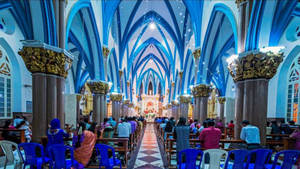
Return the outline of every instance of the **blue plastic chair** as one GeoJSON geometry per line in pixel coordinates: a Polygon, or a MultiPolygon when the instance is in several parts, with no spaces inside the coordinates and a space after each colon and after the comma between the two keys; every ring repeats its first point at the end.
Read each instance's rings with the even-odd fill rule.
{"type": "Polygon", "coordinates": [[[178,155],[178,169],[192,169],[190,168],[196,169],[200,168],[202,160],[203,155],[203,151],[196,149],[187,149],[180,151],[178,155]],[[197,158],[200,154],[200,159],[198,167],[196,163],[197,162],[197,158]],[[183,155],[185,155],[185,163],[182,162],[183,155]]]}
{"type": "Polygon", "coordinates": [[[52,145],[49,149],[50,155],[49,153],[51,160],[51,167],[52,165],[54,169],[60,169],[62,168],[69,169],[72,167],[78,168],[78,163],[75,159],[74,161],[73,149],[72,147],[58,144],[56,145],[52,145]],[[69,151],[71,156],[71,159],[69,160],[67,160],[65,155],[67,151],[69,151]]]}
{"type": "Polygon", "coordinates": [[[103,144],[96,144],[95,146],[98,158],[99,158],[99,167],[100,169],[102,165],[103,166],[107,168],[105,169],[111,169],[115,166],[120,166],[120,169],[122,169],[122,165],[120,160],[116,159],[115,155],[115,151],[113,147],[103,144]],[[112,153],[112,157],[110,159],[108,153],[109,149],[112,153]]]}
{"type": "Polygon", "coordinates": [[[300,156],[300,151],[294,150],[286,150],[284,151],[278,152],[275,156],[274,160],[272,165],[268,165],[267,169],[268,168],[275,169],[292,169],[293,166],[297,161],[300,156]],[[278,160],[280,156],[283,156],[283,161],[281,165],[276,165],[278,164],[278,160]]]}
{"type": "Polygon", "coordinates": [[[266,165],[265,165],[270,159],[272,154],[272,150],[268,149],[258,149],[250,151],[248,156],[247,163],[245,168],[248,169],[265,169],[266,167],[266,165]],[[251,163],[251,160],[254,155],[255,157],[255,163],[251,163]]]}
{"type": "Polygon", "coordinates": [[[245,161],[249,153],[248,150],[233,150],[228,152],[228,158],[226,160],[225,165],[223,169],[241,169],[245,168],[245,163],[246,165],[245,161]],[[229,161],[231,155],[235,155],[234,156],[233,164],[230,164],[229,161]]]}
{"type": "Polygon", "coordinates": [[[30,165],[30,168],[37,167],[37,169],[41,169],[43,165],[50,162],[50,159],[46,157],[45,158],[44,150],[43,146],[37,143],[22,143],[18,145],[19,149],[23,149],[25,153],[25,160],[23,156],[22,155],[22,159],[24,162],[24,167],[22,168],[26,169],[24,168],[28,165],[30,165]],[[38,150],[40,150],[40,156],[35,152],[38,150]]]}

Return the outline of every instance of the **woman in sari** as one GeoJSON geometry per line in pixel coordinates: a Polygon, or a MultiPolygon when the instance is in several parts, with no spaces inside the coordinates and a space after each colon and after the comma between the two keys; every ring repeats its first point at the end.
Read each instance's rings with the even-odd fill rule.
{"type": "Polygon", "coordinates": [[[82,168],[88,164],[92,155],[93,151],[96,141],[96,136],[94,133],[94,132],[96,125],[95,123],[90,126],[89,130],[86,130],[85,126],[82,122],[79,126],[78,133],[74,133],[73,141],[74,153],[74,157],[76,161],[83,165],[82,168]]]}

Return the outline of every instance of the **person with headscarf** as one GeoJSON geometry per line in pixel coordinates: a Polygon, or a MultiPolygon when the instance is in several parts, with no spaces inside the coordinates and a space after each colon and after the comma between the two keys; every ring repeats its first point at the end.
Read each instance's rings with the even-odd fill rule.
{"type": "Polygon", "coordinates": [[[73,140],[74,155],[74,159],[81,164],[78,168],[83,168],[83,167],[88,165],[89,162],[93,152],[94,147],[96,143],[96,138],[97,138],[96,134],[94,134],[96,126],[96,123],[92,123],[91,127],[88,129],[86,129],[85,125],[82,123],[80,123],[78,129],[77,128],[77,132],[74,133],[73,140]]]}
{"type": "Polygon", "coordinates": [[[181,116],[177,125],[174,129],[174,131],[173,136],[175,140],[176,138],[176,147],[177,159],[178,157],[179,152],[185,149],[188,149],[189,147],[189,139],[190,129],[189,125],[186,125],[186,118],[182,117],[181,116]]]}
{"type": "Polygon", "coordinates": [[[68,138],[69,136],[69,134],[62,129],[60,127],[60,120],[56,118],[54,119],[50,122],[50,128],[47,133],[48,140],[47,147],[49,147],[55,144],[64,144],[64,138],[68,138]]]}

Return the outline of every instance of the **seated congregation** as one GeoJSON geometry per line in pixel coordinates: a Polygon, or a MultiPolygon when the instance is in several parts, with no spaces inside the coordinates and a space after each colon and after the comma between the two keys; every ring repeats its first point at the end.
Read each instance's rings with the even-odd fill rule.
{"type": "MultiPolygon", "coordinates": [[[[71,126],[66,124],[64,130],[60,125],[60,120],[56,118],[51,121],[45,137],[41,137],[40,143],[33,142],[29,139],[20,139],[23,137],[21,133],[27,133],[31,126],[29,125],[24,129],[20,129],[11,125],[7,128],[3,126],[0,144],[2,150],[1,154],[5,156],[5,162],[4,167],[12,165],[16,168],[20,168],[28,166],[39,168],[74,168],[78,169],[83,168],[96,168],[100,167],[111,168],[115,166],[119,168],[127,168],[128,161],[132,154],[134,152],[146,126],[146,122],[143,117],[122,117],[117,123],[114,118],[105,118],[103,123],[99,124],[89,121],[89,118],[84,118],[79,121],[76,127],[71,126]]],[[[24,123],[24,120],[19,121],[14,118],[14,122],[21,123],[15,125],[18,126],[24,123]]],[[[6,126],[12,122],[7,119],[6,126]]]]}
{"type": "Polygon", "coordinates": [[[261,145],[260,134],[260,129],[252,124],[248,120],[244,120],[241,124],[234,124],[232,120],[229,124],[224,125],[221,120],[216,123],[214,119],[207,119],[202,124],[197,121],[199,120],[191,120],[187,123],[184,117],[179,118],[178,122],[176,125],[174,118],[163,117],[155,119],[156,131],[159,140],[161,140],[164,151],[167,157],[168,168],[202,168],[217,169],[221,168],[226,169],[237,168],[235,169],[250,168],[274,169],[280,168],[285,169],[300,168],[300,126],[295,126],[293,122],[287,124],[281,123],[279,127],[276,122],[273,122],[273,126],[267,126],[267,136],[266,145],[261,145]],[[234,125],[242,125],[243,127],[238,140],[234,138],[234,125]],[[275,129],[279,129],[280,133],[275,133],[275,129]]]}

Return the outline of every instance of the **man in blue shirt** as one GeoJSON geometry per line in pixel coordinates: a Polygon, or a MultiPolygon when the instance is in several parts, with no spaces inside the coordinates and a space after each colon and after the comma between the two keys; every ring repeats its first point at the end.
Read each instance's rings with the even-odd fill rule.
{"type": "Polygon", "coordinates": [[[248,120],[244,120],[242,123],[243,128],[240,134],[240,138],[245,141],[246,141],[248,149],[255,149],[260,148],[260,136],[259,129],[255,126],[251,125],[249,121],[248,120]]]}

